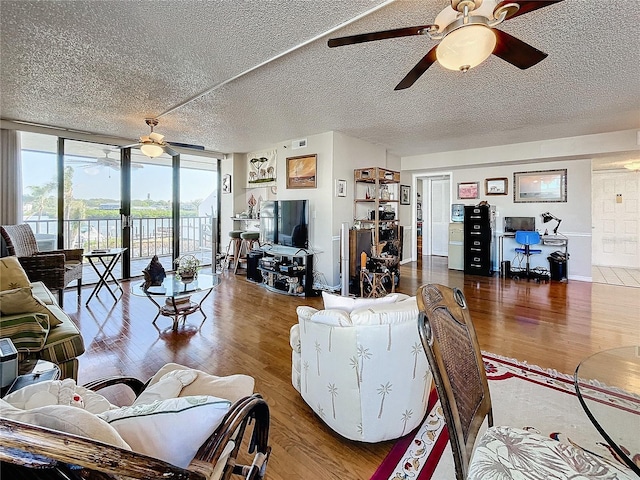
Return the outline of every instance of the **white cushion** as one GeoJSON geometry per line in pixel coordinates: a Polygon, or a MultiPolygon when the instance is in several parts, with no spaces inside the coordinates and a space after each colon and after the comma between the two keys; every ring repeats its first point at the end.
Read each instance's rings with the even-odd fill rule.
{"type": "Polygon", "coordinates": [[[252,395],[254,391],[255,381],[253,377],[241,374],[237,374],[221,377],[213,375],[175,363],[169,363],[162,367],[150,380],[148,388],[158,382],[167,372],[175,370],[190,370],[197,373],[196,379],[191,383],[183,388],[179,396],[207,395],[226,399],[234,403],[242,398],[252,395]]]}
{"type": "Polygon", "coordinates": [[[324,310],[335,309],[342,310],[350,313],[353,309],[361,308],[372,305],[391,303],[395,303],[398,298],[398,294],[390,294],[384,297],[376,298],[360,298],[346,297],[338,295],[334,295],[323,291],[322,293],[324,306],[324,310]]]}
{"type": "Polygon", "coordinates": [[[73,379],[46,381],[26,386],[4,397],[3,400],[15,407],[21,409],[30,409],[50,405],[66,405],[79,406],[94,414],[101,413],[112,408],[118,408],[111,404],[107,399],[98,393],[77,385],[73,379]],[[80,396],[82,401],[82,406],[72,398],[76,394],[80,396]]]}
{"type": "Polygon", "coordinates": [[[417,322],[419,312],[416,299],[415,297],[411,297],[403,301],[391,304],[375,305],[358,309],[351,312],[350,320],[353,325],[373,325],[394,324],[409,321],[417,322]]]}
{"type": "Polygon", "coordinates": [[[317,312],[312,316],[310,320],[316,323],[320,323],[328,325],[337,326],[348,327],[352,325],[352,322],[349,313],[345,311],[335,309],[337,310],[321,310],[317,312]]]}
{"type": "Polygon", "coordinates": [[[129,446],[112,426],[88,411],[73,406],[63,405],[50,405],[27,410],[19,409],[0,399],[0,409],[2,417],[29,424],[43,427],[92,439],[126,449],[131,450],[129,446]]]}
{"type": "Polygon", "coordinates": [[[132,450],[163,460],[179,467],[186,468],[194,457],[199,448],[220,424],[231,404],[228,400],[207,396],[190,396],[175,398],[107,411],[98,416],[113,426],[126,442],[130,445],[132,450]]]}
{"type": "Polygon", "coordinates": [[[145,404],[149,404],[155,401],[179,397],[181,392],[184,387],[192,383],[197,377],[197,372],[188,368],[187,370],[173,370],[163,375],[158,382],[148,386],[134,401],[132,405],[145,404]]]}

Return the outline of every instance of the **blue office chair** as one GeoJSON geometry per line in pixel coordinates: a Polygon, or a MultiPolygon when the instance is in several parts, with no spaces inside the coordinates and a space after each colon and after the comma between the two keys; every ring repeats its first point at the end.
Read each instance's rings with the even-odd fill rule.
{"type": "Polygon", "coordinates": [[[530,274],[530,256],[534,254],[542,254],[542,249],[532,249],[530,246],[540,244],[540,234],[535,231],[516,231],[514,240],[522,246],[515,248],[516,256],[519,262],[521,268],[522,262],[526,257],[526,277],[529,278],[530,274]]]}

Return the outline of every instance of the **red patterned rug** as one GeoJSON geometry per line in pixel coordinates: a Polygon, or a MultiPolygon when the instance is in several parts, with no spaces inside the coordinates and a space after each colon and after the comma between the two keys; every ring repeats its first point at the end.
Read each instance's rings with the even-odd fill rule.
{"type": "MultiPolygon", "coordinates": [[[[617,460],[584,412],[576,396],[572,376],[484,352],[483,356],[492,398],[495,425],[507,425],[532,430],[560,441],[571,443],[591,452],[615,461],[617,460]]],[[[429,399],[429,413],[420,427],[410,434],[399,439],[370,480],[432,480],[455,479],[455,470],[446,426],[437,395],[434,388],[429,399]]],[[[640,398],[599,385],[594,385],[589,396],[610,408],[606,410],[623,425],[629,425],[627,445],[636,444],[633,440],[640,430],[640,398]]],[[[636,457],[640,462],[640,452],[634,452],[636,457]]],[[[620,443],[624,446],[624,437],[620,443]]]]}

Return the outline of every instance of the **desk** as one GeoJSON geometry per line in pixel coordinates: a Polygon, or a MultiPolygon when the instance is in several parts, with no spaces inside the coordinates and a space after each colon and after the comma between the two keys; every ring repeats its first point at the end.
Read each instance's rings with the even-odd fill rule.
{"type": "Polygon", "coordinates": [[[585,412],[593,424],[616,453],[634,472],[640,475],[640,466],[634,463],[632,457],[640,452],[640,382],[640,346],[630,346],[611,349],[594,354],[581,362],[576,369],[574,376],[574,383],[578,398],[585,412]],[[631,411],[632,415],[615,415],[611,408],[606,409],[593,394],[602,383],[615,392],[611,395],[617,400],[621,410],[631,411]]]}
{"type": "Polygon", "coordinates": [[[200,307],[211,291],[221,283],[220,276],[200,273],[192,281],[186,282],[180,280],[174,275],[169,275],[163,280],[162,285],[150,286],[145,290],[143,282],[133,288],[132,293],[137,296],[145,296],[158,307],[158,312],[152,322],[154,326],[156,321],[160,315],[172,318],[173,322],[171,330],[175,332],[178,328],[181,319],[184,327],[188,315],[200,311],[204,317],[199,328],[203,325],[207,317],[200,307]],[[192,295],[200,292],[206,293],[199,301],[194,300],[192,295]],[[162,304],[157,302],[155,298],[164,298],[162,304]]]}
{"type": "Polygon", "coordinates": [[[88,305],[90,300],[100,291],[102,287],[106,287],[116,303],[119,299],[107,282],[111,278],[115,284],[117,290],[123,293],[122,287],[113,274],[113,269],[122,256],[127,249],[125,248],[113,248],[102,250],[94,250],[84,255],[98,276],[99,280],[85,304],[88,305]],[[109,259],[107,263],[104,259],[109,259]]]}
{"type": "MultiPolygon", "coordinates": [[[[542,254],[536,254],[531,256],[530,259],[533,260],[537,257],[544,260],[543,264],[546,269],[548,265],[547,260],[547,255],[561,248],[567,259],[568,247],[568,240],[566,237],[559,235],[541,235],[541,243],[531,247],[533,248],[542,250],[542,254]]],[[[504,233],[499,236],[498,249],[498,262],[501,276],[505,276],[508,272],[503,272],[504,264],[504,239],[514,240],[514,248],[520,244],[515,244],[515,232],[510,233],[504,233]]],[[[532,268],[535,268],[535,260],[534,262],[532,268]]]]}

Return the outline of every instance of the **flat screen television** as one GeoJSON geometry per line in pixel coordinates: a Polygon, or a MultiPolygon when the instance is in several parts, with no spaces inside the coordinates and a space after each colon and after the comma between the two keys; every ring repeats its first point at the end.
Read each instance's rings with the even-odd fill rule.
{"type": "Polygon", "coordinates": [[[262,202],[260,212],[260,226],[261,232],[260,239],[261,243],[270,243],[301,248],[308,248],[308,200],[282,200],[280,201],[272,201],[262,202]]]}

